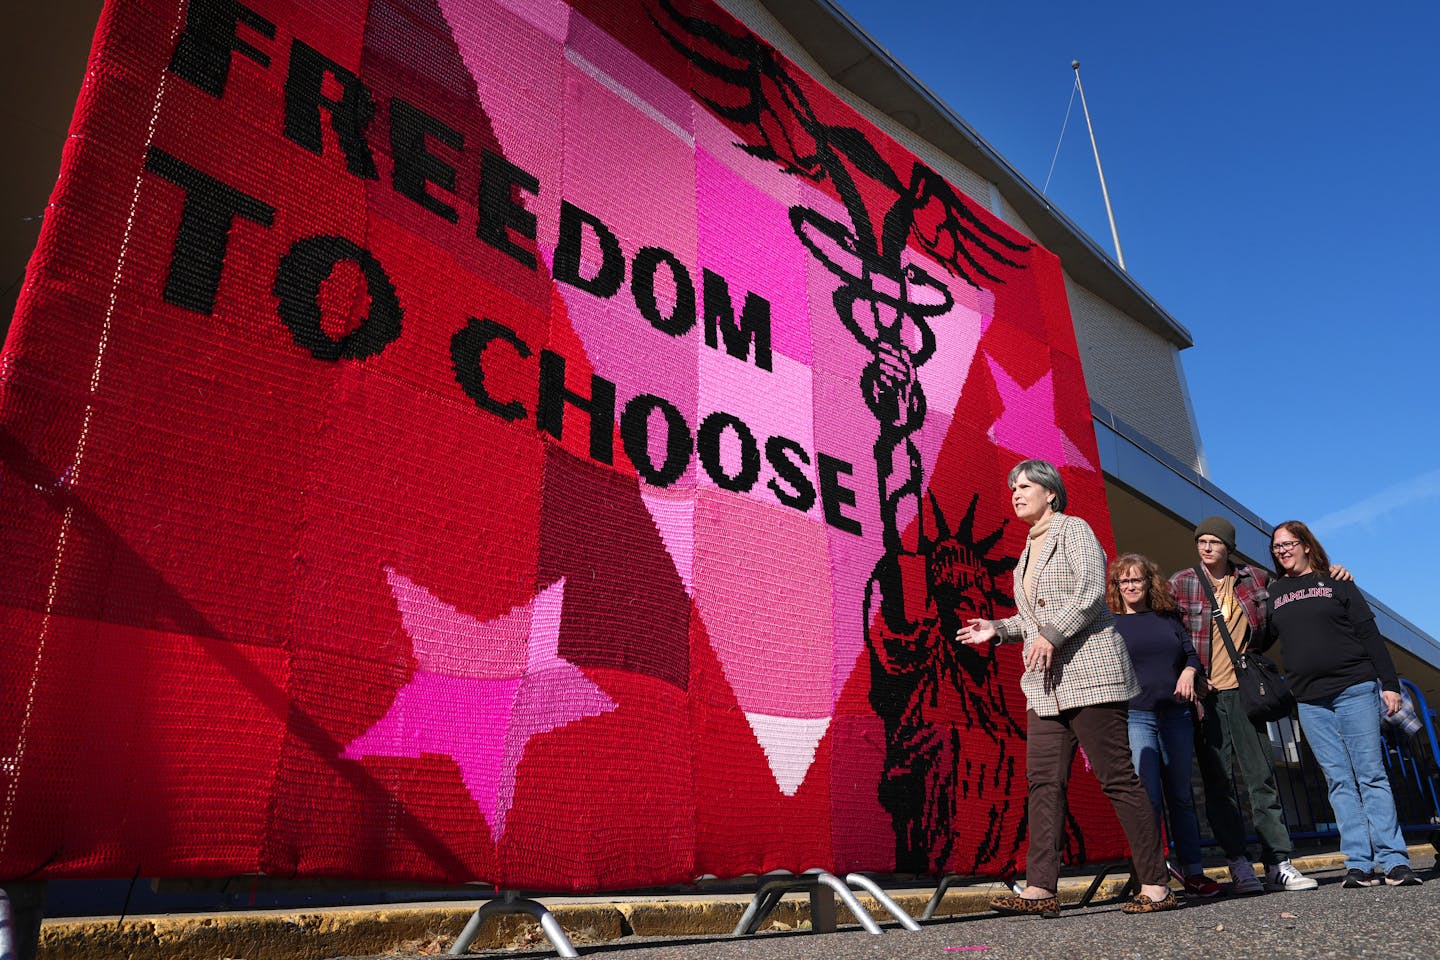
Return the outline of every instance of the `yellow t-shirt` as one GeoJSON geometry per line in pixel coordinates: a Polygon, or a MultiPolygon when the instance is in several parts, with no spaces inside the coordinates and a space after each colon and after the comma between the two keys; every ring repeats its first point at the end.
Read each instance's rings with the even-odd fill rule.
{"type": "MultiPolygon", "coordinates": [[[[1234,590],[1234,577],[1231,573],[1219,581],[1211,581],[1222,618],[1225,622],[1232,642],[1238,652],[1244,652],[1249,635],[1249,625],[1244,608],[1236,596],[1234,590]]],[[[1212,623],[1212,639],[1209,681],[1212,688],[1220,690],[1230,690],[1238,687],[1234,666],[1218,626],[1212,623]]]]}

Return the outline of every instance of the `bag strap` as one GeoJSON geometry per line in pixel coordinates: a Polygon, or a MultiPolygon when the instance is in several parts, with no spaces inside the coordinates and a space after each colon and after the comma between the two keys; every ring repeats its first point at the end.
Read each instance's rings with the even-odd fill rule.
{"type": "Polygon", "coordinates": [[[1209,575],[1202,566],[1197,565],[1194,569],[1204,589],[1212,609],[1211,615],[1231,659],[1232,664],[1237,671],[1244,668],[1229,632],[1228,625],[1221,612],[1209,575]]]}

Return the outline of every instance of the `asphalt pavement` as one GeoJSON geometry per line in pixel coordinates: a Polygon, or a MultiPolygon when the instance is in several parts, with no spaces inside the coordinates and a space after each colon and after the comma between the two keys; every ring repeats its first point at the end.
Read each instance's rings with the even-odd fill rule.
{"type": "MultiPolygon", "coordinates": [[[[1179,909],[1154,915],[1126,915],[1117,900],[1080,909],[1067,906],[1058,920],[979,914],[927,922],[919,932],[908,932],[889,922],[878,937],[851,926],[826,935],[795,931],[762,933],[752,937],[658,938],[632,937],[593,946],[577,945],[582,957],[612,957],[617,960],[787,960],[798,958],[926,960],[1073,960],[1077,958],[1157,960],[1287,960],[1298,957],[1307,960],[1437,960],[1440,956],[1440,883],[1433,854],[1415,859],[1415,866],[1429,882],[1419,887],[1342,888],[1343,869],[1313,872],[1320,885],[1317,890],[1244,897],[1223,896],[1212,900],[1191,899],[1179,909]]],[[[470,955],[483,958],[555,956],[541,945],[532,950],[491,950],[470,955]]],[[[433,946],[420,953],[387,955],[387,960],[433,955],[433,946]]]]}
{"type": "MultiPolygon", "coordinates": [[[[743,883],[681,891],[542,898],[582,956],[618,960],[767,960],[771,958],[980,958],[984,960],[1046,960],[1050,958],[1143,958],[1147,960],[1286,960],[1290,958],[1440,960],[1440,879],[1431,842],[1410,846],[1412,862],[1430,882],[1416,887],[1341,888],[1343,858],[1332,850],[1297,856],[1296,865],[1321,882],[1318,890],[1186,901],[1180,909],[1153,915],[1126,916],[1114,898],[1126,882],[1123,870],[1097,883],[1097,902],[1083,909],[1077,905],[1094,876],[1075,875],[1061,880],[1062,917],[1054,920],[993,915],[987,903],[1005,888],[999,881],[952,888],[937,908],[938,917],[916,931],[903,930],[870,899],[860,902],[885,928],[877,937],[854,926],[848,910],[838,907],[839,933],[812,933],[810,902],[804,895],[787,896],[769,915],[768,926],[754,937],[730,938],[755,888],[743,883]]],[[[53,919],[41,926],[41,960],[237,958],[241,960],[400,960],[435,956],[449,949],[477,906],[470,900],[418,904],[53,919]]],[[[557,955],[532,919],[512,915],[485,923],[469,955],[489,960],[546,958],[557,955]]],[[[887,885],[887,892],[910,916],[920,916],[934,888],[887,885]]],[[[1211,877],[1226,878],[1224,868],[1212,868],[1211,877]]]]}

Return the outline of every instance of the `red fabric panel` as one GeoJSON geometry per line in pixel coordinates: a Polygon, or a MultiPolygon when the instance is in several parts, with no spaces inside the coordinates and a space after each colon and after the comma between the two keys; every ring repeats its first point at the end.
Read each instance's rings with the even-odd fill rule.
{"type": "MultiPolygon", "coordinates": [[[[956,654],[956,617],[1009,613],[1010,567],[1025,535],[1007,510],[1005,471],[1039,449],[1061,461],[1073,505],[1112,545],[1087,396],[1058,260],[986,212],[708,0],[325,0],[113,0],[106,4],[54,194],[0,366],[0,878],[266,874],[493,883],[514,888],[594,891],[782,869],[1002,872],[1023,867],[1023,701],[1014,651],[956,654]],[[925,417],[890,413],[880,356],[907,358],[906,390],[926,392],[925,417]]],[[[1071,794],[1086,858],[1113,858],[1124,842],[1091,777],[1077,776],[1071,794]]]]}

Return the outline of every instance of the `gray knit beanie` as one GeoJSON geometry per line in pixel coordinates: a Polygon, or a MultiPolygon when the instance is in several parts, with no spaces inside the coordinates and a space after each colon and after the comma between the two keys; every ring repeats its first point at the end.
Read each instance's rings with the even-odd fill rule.
{"type": "Polygon", "coordinates": [[[1210,535],[1222,541],[1230,553],[1235,551],[1236,535],[1234,525],[1225,518],[1218,516],[1212,516],[1203,520],[1195,529],[1195,540],[1204,535],[1210,535]]]}

